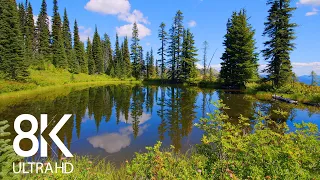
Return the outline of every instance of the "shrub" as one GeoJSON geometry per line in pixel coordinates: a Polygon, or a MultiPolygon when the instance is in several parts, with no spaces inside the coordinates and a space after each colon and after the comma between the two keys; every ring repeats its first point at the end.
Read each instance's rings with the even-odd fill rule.
{"type": "MultiPolygon", "coordinates": [[[[318,130],[316,125],[308,123],[296,124],[297,131],[293,132],[288,132],[288,128],[286,124],[278,124],[274,122],[267,116],[263,116],[259,114],[256,118],[255,125],[251,126],[248,119],[240,116],[238,125],[234,125],[229,122],[229,116],[223,111],[228,109],[222,102],[215,104],[218,108],[213,114],[209,114],[209,118],[201,119],[199,124],[195,125],[205,131],[205,133],[202,139],[202,144],[197,146],[197,154],[206,155],[207,159],[204,174],[205,178],[222,179],[230,178],[249,179],[310,179],[319,177],[320,167],[320,144],[318,130]]],[[[283,112],[279,111],[280,115],[283,112]]]]}

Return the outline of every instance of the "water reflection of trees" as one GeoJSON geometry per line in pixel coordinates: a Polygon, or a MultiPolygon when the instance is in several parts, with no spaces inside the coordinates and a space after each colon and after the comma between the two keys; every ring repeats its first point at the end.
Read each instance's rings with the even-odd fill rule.
{"type": "MultiPolygon", "coordinates": [[[[69,120],[58,135],[61,140],[65,142],[69,149],[72,145],[72,141],[81,138],[81,128],[83,121],[89,119],[94,120],[97,132],[101,128],[103,120],[108,123],[113,116],[118,125],[121,121],[132,125],[132,134],[136,139],[144,128],[141,127],[143,114],[151,114],[155,109],[160,122],[158,126],[158,134],[159,140],[164,141],[167,137],[178,151],[182,146],[182,142],[183,138],[188,137],[192,130],[193,122],[196,118],[196,102],[199,89],[190,87],[163,87],[151,86],[129,85],[109,85],[107,86],[90,88],[81,90],[73,91],[67,95],[62,95],[52,99],[36,99],[11,106],[0,112],[1,118],[10,121],[11,140],[16,136],[13,127],[14,118],[21,114],[31,114],[39,119],[40,114],[48,114],[48,131],[49,133],[64,114],[72,114],[73,121],[69,120]],[[72,137],[75,130],[76,137],[72,137]]],[[[277,103],[258,103],[254,100],[248,99],[245,95],[228,93],[220,91],[217,96],[231,109],[225,112],[234,120],[237,120],[240,115],[252,119],[257,108],[266,114],[271,114],[271,118],[279,123],[295,117],[295,112],[293,107],[277,103]],[[289,113],[285,116],[279,117],[274,111],[280,109],[289,113]]],[[[207,89],[202,90],[202,100],[199,104],[202,116],[204,117],[212,100],[214,91],[207,89]]],[[[55,156],[56,153],[61,157],[61,152],[55,152],[52,151],[53,145],[51,139],[47,137],[49,156],[55,156]]],[[[21,145],[24,150],[31,149],[31,142],[27,140],[22,140],[21,145]]],[[[26,131],[30,130],[30,124],[24,123],[22,129],[26,131]]]]}
{"type": "Polygon", "coordinates": [[[238,121],[239,116],[242,115],[247,118],[252,119],[254,119],[253,118],[255,114],[255,106],[256,106],[255,102],[248,98],[247,97],[246,95],[233,92],[218,91],[218,95],[220,100],[223,100],[223,103],[227,105],[230,109],[224,111],[228,114],[229,118],[230,116],[231,121],[236,122],[237,119],[238,121]]]}
{"type": "Polygon", "coordinates": [[[160,140],[164,140],[165,134],[167,131],[173,145],[174,145],[177,151],[181,148],[181,142],[183,137],[187,137],[190,133],[192,129],[193,123],[196,117],[196,111],[195,113],[197,92],[194,88],[187,88],[165,87],[161,87],[160,92],[161,94],[159,100],[158,98],[158,103],[159,109],[157,113],[160,118],[161,122],[158,128],[159,138],[160,140]]]}

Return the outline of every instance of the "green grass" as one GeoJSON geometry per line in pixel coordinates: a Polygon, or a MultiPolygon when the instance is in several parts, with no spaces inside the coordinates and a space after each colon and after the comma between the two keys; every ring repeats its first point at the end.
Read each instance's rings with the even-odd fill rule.
{"type": "Polygon", "coordinates": [[[255,95],[258,99],[263,100],[271,100],[273,94],[276,94],[280,96],[298,101],[298,103],[320,103],[320,87],[318,86],[312,86],[301,83],[288,84],[278,89],[273,89],[270,83],[259,83],[261,84],[253,83],[247,83],[245,93],[255,95]]]}
{"type": "Polygon", "coordinates": [[[122,83],[129,82],[138,82],[134,78],[126,79],[122,79],[112,78],[106,75],[98,75],[76,74],[72,74],[65,70],[58,69],[50,68],[46,70],[37,70],[29,69],[30,75],[26,82],[20,82],[4,80],[0,80],[0,94],[21,91],[38,89],[37,88],[41,87],[56,86],[61,86],[69,84],[74,84],[99,83],[122,82],[122,83]]]}

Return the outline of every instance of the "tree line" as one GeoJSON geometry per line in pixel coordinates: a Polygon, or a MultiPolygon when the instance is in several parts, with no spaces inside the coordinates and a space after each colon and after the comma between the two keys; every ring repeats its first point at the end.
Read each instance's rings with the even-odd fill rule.
{"type": "MultiPolygon", "coordinates": [[[[159,78],[163,80],[170,80],[176,82],[183,82],[201,77],[205,80],[212,79],[212,69],[207,57],[208,43],[204,42],[203,68],[199,71],[196,66],[198,50],[195,46],[194,36],[190,29],[185,28],[183,24],[184,16],[180,10],[174,15],[173,22],[168,31],[165,22],[159,26],[158,36],[160,43],[160,47],[157,52],[159,59],[155,59],[153,49],[145,52],[140,44],[139,31],[136,23],[133,24],[131,45],[127,36],[120,45],[118,34],[113,48],[108,33],[101,37],[96,26],[92,41],[88,38],[86,45],[80,41],[79,30],[77,19],[74,23],[73,36],[70,29],[70,25],[66,8],[61,20],[57,0],[53,0],[52,30],[49,29],[49,17],[47,13],[47,7],[46,0],[42,1],[40,12],[36,24],[33,18],[33,10],[30,2],[16,4],[14,0],[2,0],[0,10],[0,25],[1,29],[0,38],[1,47],[0,52],[0,75],[4,78],[14,80],[24,80],[29,76],[28,68],[44,69],[52,63],[56,68],[67,69],[72,73],[101,74],[106,74],[112,77],[144,79],[159,78]]],[[[249,18],[244,8],[238,12],[233,12],[227,23],[227,31],[223,43],[225,50],[221,58],[222,62],[219,79],[222,84],[240,86],[248,82],[256,81],[260,78],[258,70],[258,54],[254,37],[255,31],[249,22],[249,18]]],[[[272,81],[274,87],[279,87],[293,79],[294,75],[290,59],[290,53],[296,47],[292,41],[296,38],[294,29],[297,25],[290,20],[295,9],[290,6],[290,0],[268,0],[266,4],[270,7],[263,35],[269,39],[264,43],[265,49],[261,52],[264,58],[268,63],[264,71],[267,75],[266,80],[272,81]]]]}
{"type": "MultiPolygon", "coordinates": [[[[80,41],[79,28],[76,19],[74,23],[73,33],[71,33],[67,10],[65,9],[62,19],[59,13],[58,0],[53,0],[52,30],[50,28],[49,16],[47,12],[47,5],[46,0],[42,1],[40,12],[35,23],[33,16],[33,9],[30,2],[16,4],[14,0],[3,0],[1,3],[1,33],[0,70],[2,78],[13,80],[24,80],[29,77],[28,67],[40,70],[44,70],[47,66],[51,64],[60,69],[65,69],[72,73],[85,73],[90,75],[97,74],[106,74],[112,77],[125,78],[134,77],[138,79],[153,78],[163,73],[167,62],[162,61],[160,65],[162,73],[159,72],[158,63],[155,59],[153,49],[145,53],[140,43],[138,27],[136,23],[134,23],[130,49],[129,48],[129,40],[126,36],[120,45],[118,34],[116,38],[114,50],[108,34],[104,34],[102,39],[96,26],[92,41],[88,38],[86,45],[80,41]]],[[[170,76],[173,80],[178,79],[183,79],[189,77],[191,73],[195,71],[196,51],[194,44],[194,36],[190,31],[183,28],[182,24],[183,16],[180,10],[174,20],[174,24],[170,31],[171,40],[170,43],[171,65],[170,76]]],[[[163,56],[165,56],[165,44],[168,37],[163,37],[163,56]]]]}

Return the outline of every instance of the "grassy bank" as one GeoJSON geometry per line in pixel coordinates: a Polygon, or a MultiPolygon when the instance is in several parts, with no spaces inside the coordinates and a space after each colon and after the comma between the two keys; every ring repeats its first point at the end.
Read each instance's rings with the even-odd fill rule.
{"type": "Polygon", "coordinates": [[[320,103],[320,86],[312,86],[301,83],[296,83],[284,86],[278,89],[273,89],[270,83],[263,83],[259,84],[255,83],[248,83],[247,85],[246,83],[246,88],[245,93],[255,95],[258,99],[263,100],[270,100],[272,99],[272,95],[275,94],[287,98],[298,101],[298,103],[320,103]]]}
{"type": "Polygon", "coordinates": [[[66,85],[71,84],[81,84],[83,85],[89,83],[93,84],[96,83],[101,83],[99,84],[114,82],[116,83],[121,81],[121,83],[130,82],[138,82],[134,79],[125,79],[123,80],[115,78],[112,78],[106,75],[98,75],[76,74],[72,74],[65,70],[61,70],[53,68],[48,70],[37,70],[29,69],[30,75],[26,82],[21,82],[2,80],[0,78],[0,94],[21,91],[32,90],[36,89],[40,87],[54,87],[66,85]]]}

